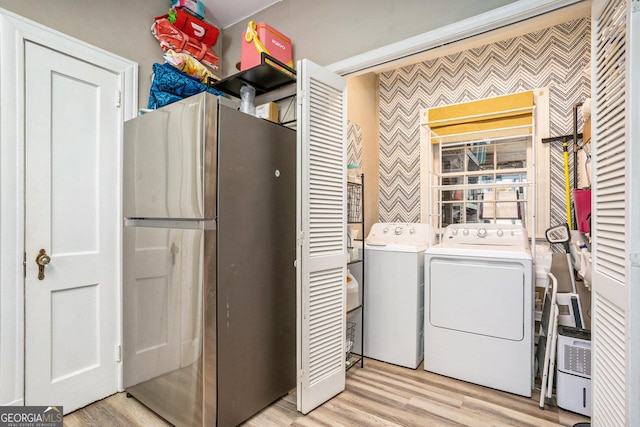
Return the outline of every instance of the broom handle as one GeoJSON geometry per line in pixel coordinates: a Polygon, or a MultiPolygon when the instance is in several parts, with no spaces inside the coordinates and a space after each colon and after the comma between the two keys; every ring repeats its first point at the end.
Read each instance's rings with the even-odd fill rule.
{"type": "Polygon", "coordinates": [[[571,207],[570,192],[569,164],[568,161],[568,145],[567,141],[563,141],[563,146],[564,169],[565,185],[566,210],[567,219],[567,223],[570,230],[572,229],[571,207]]]}

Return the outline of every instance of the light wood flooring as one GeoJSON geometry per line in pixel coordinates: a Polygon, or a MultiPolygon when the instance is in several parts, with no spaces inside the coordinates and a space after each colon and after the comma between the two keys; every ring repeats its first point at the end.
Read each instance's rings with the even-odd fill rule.
{"type": "MultiPolygon", "coordinates": [[[[586,417],[557,408],[554,402],[542,410],[538,408],[539,392],[535,391],[531,399],[482,387],[424,371],[421,365],[416,371],[372,360],[366,359],[364,370],[357,366],[348,371],[345,391],[305,416],[297,412],[295,393],[282,398],[244,423],[243,427],[322,426],[326,427],[345,426],[535,426],[572,426],[577,423],[588,421],[586,417]]],[[[65,416],[63,424],[67,427],[106,426],[167,426],[168,424],[133,398],[127,398],[125,393],[119,393],[65,416]]]]}

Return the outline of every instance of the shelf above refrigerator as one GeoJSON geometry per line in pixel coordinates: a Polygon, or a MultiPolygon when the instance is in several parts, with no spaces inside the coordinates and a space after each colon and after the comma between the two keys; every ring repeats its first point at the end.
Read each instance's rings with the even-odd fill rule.
{"type": "Polygon", "coordinates": [[[234,97],[240,98],[240,89],[244,83],[254,86],[257,96],[296,82],[296,71],[269,55],[261,53],[261,64],[221,80],[212,84],[212,87],[234,97]]]}

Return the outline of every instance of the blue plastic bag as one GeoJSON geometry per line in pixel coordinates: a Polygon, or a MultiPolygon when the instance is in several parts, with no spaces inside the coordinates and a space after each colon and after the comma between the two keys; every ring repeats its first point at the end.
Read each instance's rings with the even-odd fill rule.
{"type": "Polygon", "coordinates": [[[225,96],[224,93],[205,85],[196,79],[181,71],[168,63],[160,64],[155,62],[152,67],[154,75],[151,86],[148,104],[148,109],[156,109],[199,93],[206,91],[215,95],[225,96]]]}

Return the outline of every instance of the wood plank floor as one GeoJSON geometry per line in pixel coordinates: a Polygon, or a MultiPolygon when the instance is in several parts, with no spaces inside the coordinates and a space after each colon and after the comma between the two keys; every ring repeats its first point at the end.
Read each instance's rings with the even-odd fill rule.
{"type": "MultiPolygon", "coordinates": [[[[302,426],[313,427],[359,426],[387,426],[392,427],[429,426],[572,426],[576,423],[588,421],[586,417],[557,408],[554,403],[543,410],[538,409],[539,392],[535,392],[531,399],[467,383],[424,371],[420,365],[417,371],[367,359],[364,368],[354,367],[347,373],[346,390],[328,402],[305,416],[297,412],[295,394],[291,394],[279,400],[244,423],[243,427],[265,427],[302,426]]],[[[119,393],[63,417],[66,427],[104,426],[167,426],[167,423],[134,399],[126,397],[125,393],[119,393]]]]}

